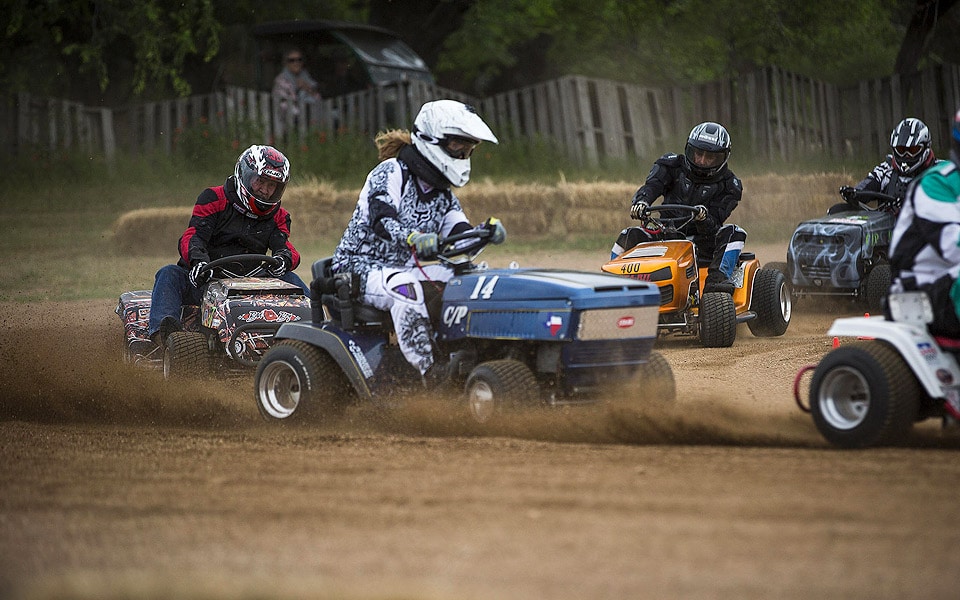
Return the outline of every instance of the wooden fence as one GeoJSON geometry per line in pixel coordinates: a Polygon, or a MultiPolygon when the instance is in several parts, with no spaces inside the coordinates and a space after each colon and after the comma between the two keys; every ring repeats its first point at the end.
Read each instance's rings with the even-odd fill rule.
{"type": "Polygon", "coordinates": [[[936,149],[946,149],[952,117],[960,102],[960,66],[940,64],[908,77],[896,76],[840,87],[772,67],[721,81],[685,87],[655,88],[579,76],[568,76],[478,100],[454,91],[419,82],[406,82],[298,106],[299,116],[283,112],[270,93],[232,87],[217,93],[111,109],[86,107],[75,103],[20,94],[7,100],[0,135],[3,151],[78,149],[112,159],[118,152],[175,151],[178,134],[186,128],[202,125],[240,137],[254,129],[266,140],[281,143],[345,129],[370,134],[389,126],[409,127],[421,103],[444,96],[475,104],[501,140],[536,137],[553,139],[581,164],[596,164],[602,160],[654,155],[666,150],[678,150],[691,126],[703,120],[714,120],[726,124],[743,154],[771,159],[790,160],[806,156],[881,155],[887,151],[890,131],[903,116],[920,117],[930,128],[936,149]]]}

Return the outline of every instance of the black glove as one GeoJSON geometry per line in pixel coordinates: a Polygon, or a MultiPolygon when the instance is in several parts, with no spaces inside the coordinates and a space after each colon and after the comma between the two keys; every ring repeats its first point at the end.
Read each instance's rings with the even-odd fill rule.
{"type": "Polygon", "coordinates": [[[650,206],[646,201],[641,199],[642,200],[634,200],[634,201],[631,207],[630,215],[632,219],[639,220],[643,218],[644,214],[650,206]]]}
{"type": "Polygon", "coordinates": [[[707,219],[708,213],[707,208],[703,205],[697,205],[693,207],[697,212],[693,216],[694,221],[703,221],[707,219]]]}
{"type": "Polygon", "coordinates": [[[419,259],[428,260],[432,259],[437,257],[439,251],[438,244],[438,235],[435,233],[422,233],[414,231],[408,236],[407,243],[410,245],[419,259]]]}
{"type": "Polygon", "coordinates": [[[190,282],[194,287],[198,288],[210,280],[212,276],[212,270],[204,270],[208,264],[208,262],[200,260],[195,262],[191,268],[188,277],[190,282]]]}
{"type": "Polygon", "coordinates": [[[276,278],[280,278],[289,270],[292,265],[292,256],[289,249],[283,249],[273,254],[273,258],[278,259],[278,264],[275,266],[267,268],[268,274],[276,278]]]}
{"type": "Polygon", "coordinates": [[[857,205],[856,195],[858,191],[855,187],[845,186],[841,186],[839,190],[840,194],[847,203],[853,205],[857,205]]]}
{"type": "Polygon", "coordinates": [[[490,243],[495,244],[501,244],[506,239],[506,231],[499,219],[490,217],[484,224],[485,227],[491,231],[490,239],[490,243]]]}

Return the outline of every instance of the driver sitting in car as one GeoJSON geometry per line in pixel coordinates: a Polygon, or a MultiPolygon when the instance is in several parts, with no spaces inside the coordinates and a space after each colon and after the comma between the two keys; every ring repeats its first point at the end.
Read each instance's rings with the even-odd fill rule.
{"type": "Polygon", "coordinates": [[[157,272],[152,296],[148,333],[151,340],[162,347],[170,333],[183,329],[180,320],[182,306],[201,304],[201,288],[213,275],[206,267],[210,261],[229,256],[248,254],[266,254],[268,249],[279,262],[268,270],[269,275],[298,286],[308,295],[310,289],[293,271],[299,265],[300,255],[289,240],[291,217],[279,204],[290,175],[290,163],[283,154],[271,146],[252,145],[240,155],[233,173],[222,186],[207,188],[198,196],[189,224],[178,243],[180,258],[177,264],[164,266],[157,272]]]}

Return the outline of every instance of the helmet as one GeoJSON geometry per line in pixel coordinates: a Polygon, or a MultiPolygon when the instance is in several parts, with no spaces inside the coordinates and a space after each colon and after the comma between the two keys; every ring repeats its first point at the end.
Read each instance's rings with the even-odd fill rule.
{"type": "Polygon", "coordinates": [[[896,170],[905,175],[916,174],[927,162],[931,154],[930,134],[926,125],[917,118],[905,118],[896,126],[891,134],[890,145],[893,151],[893,163],[896,170]]]}
{"type": "Polygon", "coordinates": [[[955,115],[953,126],[951,132],[951,161],[960,166],[960,109],[958,109],[955,115]]]}
{"type": "Polygon", "coordinates": [[[412,139],[415,147],[430,163],[436,167],[453,186],[460,187],[469,182],[470,170],[470,156],[475,146],[483,141],[498,143],[498,139],[471,106],[452,100],[440,100],[426,103],[422,106],[414,122],[412,139]]]}
{"type": "Polygon", "coordinates": [[[235,175],[241,210],[259,216],[265,216],[274,211],[279,205],[290,175],[290,164],[286,157],[279,151],[271,146],[259,145],[252,145],[241,154],[236,164],[235,175]],[[254,190],[254,183],[259,179],[263,179],[277,183],[272,194],[268,198],[254,190]]]}
{"type": "Polygon", "coordinates": [[[730,136],[722,125],[712,122],[704,122],[694,127],[689,134],[684,153],[685,165],[692,174],[700,178],[711,178],[721,171],[726,164],[731,150],[730,136]]]}

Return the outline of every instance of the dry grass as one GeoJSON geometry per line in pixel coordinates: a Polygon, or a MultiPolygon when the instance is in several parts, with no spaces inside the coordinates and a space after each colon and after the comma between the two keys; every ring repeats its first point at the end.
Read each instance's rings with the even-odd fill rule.
{"type": "MultiPolygon", "coordinates": [[[[473,183],[457,192],[474,222],[496,215],[504,222],[511,236],[526,238],[549,237],[558,240],[587,235],[613,235],[629,223],[628,206],[637,184],[628,182],[560,182],[554,185],[534,184],[527,185],[503,184],[482,181],[473,183]]],[[[774,241],[787,238],[800,221],[825,212],[828,207],[838,201],[837,188],[856,179],[840,172],[803,175],[762,175],[744,179],[744,198],[731,220],[746,229],[754,241],[774,241]]],[[[293,216],[295,240],[308,243],[322,237],[339,236],[348,221],[356,203],[358,191],[338,189],[327,183],[313,181],[288,189],[283,203],[293,216]]],[[[114,235],[118,246],[126,252],[152,253],[169,251],[184,229],[189,218],[191,207],[135,210],[122,215],[115,224],[114,235]]]]}

